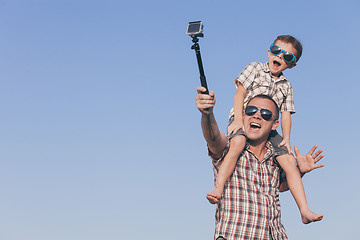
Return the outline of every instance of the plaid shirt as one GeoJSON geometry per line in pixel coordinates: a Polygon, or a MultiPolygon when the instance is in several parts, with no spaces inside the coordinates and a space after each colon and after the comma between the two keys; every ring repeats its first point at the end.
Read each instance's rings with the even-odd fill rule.
{"type": "MultiPolygon", "coordinates": [[[[271,97],[277,104],[281,112],[286,111],[291,113],[295,113],[294,103],[293,98],[293,92],[292,87],[290,83],[282,73],[276,81],[272,77],[267,63],[263,64],[264,63],[254,62],[248,65],[240,74],[234,81],[237,88],[241,82],[247,93],[244,99],[244,108],[249,101],[254,97],[258,95],[266,95],[271,97]]],[[[230,112],[230,117],[234,115],[233,108],[230,112]]]]}
{"type": "MultiPolygon", "coordinates": [[[[274,240],[287,239],[286,232],[282,224],[281,219],[279,192],[281,169],[279,165],[272,159],[273,149],[271,144],[267,141],[266,146],[266,153],[263,160],[259,160],[249,149],[248,145],[238,159],[234,172],[228,180],[225,186],[223,195],[216,209],[215,222],[216,222],[214,240],[221,235],[228,240],[249,239],[259,239],[263,240],[269,238],[269,232],[270,228],[274,240]]],[[[215,179],[216,180],[217,173],[222,161],[228,150],[228,146],[219,160],[212,159],[215,179]]]]}

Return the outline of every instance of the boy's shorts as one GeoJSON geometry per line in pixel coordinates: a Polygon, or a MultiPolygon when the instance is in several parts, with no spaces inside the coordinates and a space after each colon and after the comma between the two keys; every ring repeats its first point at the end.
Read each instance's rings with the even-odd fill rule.
{"type": "MultiPolygon", "coordinates": [[[[268,140],[272,144],[274,151],[274,157],[275,157],[288,154],[288,151],[286,147],[284,146],[280,147],[278,146],[281,142],[283,139],[281,135],[280,136],[276,130],[272,130],[270,133],[268,140]]],[[[234,137],[240,135],[242,135],[246,137],[247,138],[243,130],[241,129],[234,133],[231,133],[228,137],[229,140],[234,137]]],[[[229,124],[228,127],[234,120],[234,116],[231,116],[229,120],[229,124]]]]}

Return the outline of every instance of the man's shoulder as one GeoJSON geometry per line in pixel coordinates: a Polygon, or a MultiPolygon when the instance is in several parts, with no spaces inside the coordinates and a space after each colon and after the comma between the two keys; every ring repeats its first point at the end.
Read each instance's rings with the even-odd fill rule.
{"type": "Polygon", "coordinates": [[[214,167],[219,167],[221,164],[226,154],[228,153],[230,144],[229,139],[227,139],[227,143],[225,147],[222,152],[217,155],[211,152],[208,146],[208,155],[210,158],[214,167]]]}

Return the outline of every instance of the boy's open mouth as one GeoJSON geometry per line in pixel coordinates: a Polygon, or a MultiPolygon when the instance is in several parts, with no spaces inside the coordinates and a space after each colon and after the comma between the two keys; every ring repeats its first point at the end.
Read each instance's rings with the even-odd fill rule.
{"type": "Polygon", "coordinates": [[[280,62],[279,62],[275,60],[274,59],[273,64],[277,67],[279,67],[281,65],[280,62]]]}

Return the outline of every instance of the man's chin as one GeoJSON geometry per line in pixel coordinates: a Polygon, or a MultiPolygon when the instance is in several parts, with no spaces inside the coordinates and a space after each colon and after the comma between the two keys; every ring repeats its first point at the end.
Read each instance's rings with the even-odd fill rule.
{"type": "Polygon", "coordinates": [[[267,137],[265,137],[265,134],[260,132],[249,132],[251,133],[247,133],[246,135],[250,142],[250,143],[253,142],[257,142],[266,141],[267,139],[267,137]]]}
{"type": "Polygon", "coordinates": [[[247,134],[247,138],[251,141],[255,141],[259,139],[260,138],[260,134],[250,133],[252,134],[247,134]]]}
{"type": "Polygon", "coordinates": [[[256,129],[254,129],[248,128],[250,129],[246,129],[245,132],[246,136],[250,139],[254,140],[258,138],[263,134],[260,128],[256,129]]]}

